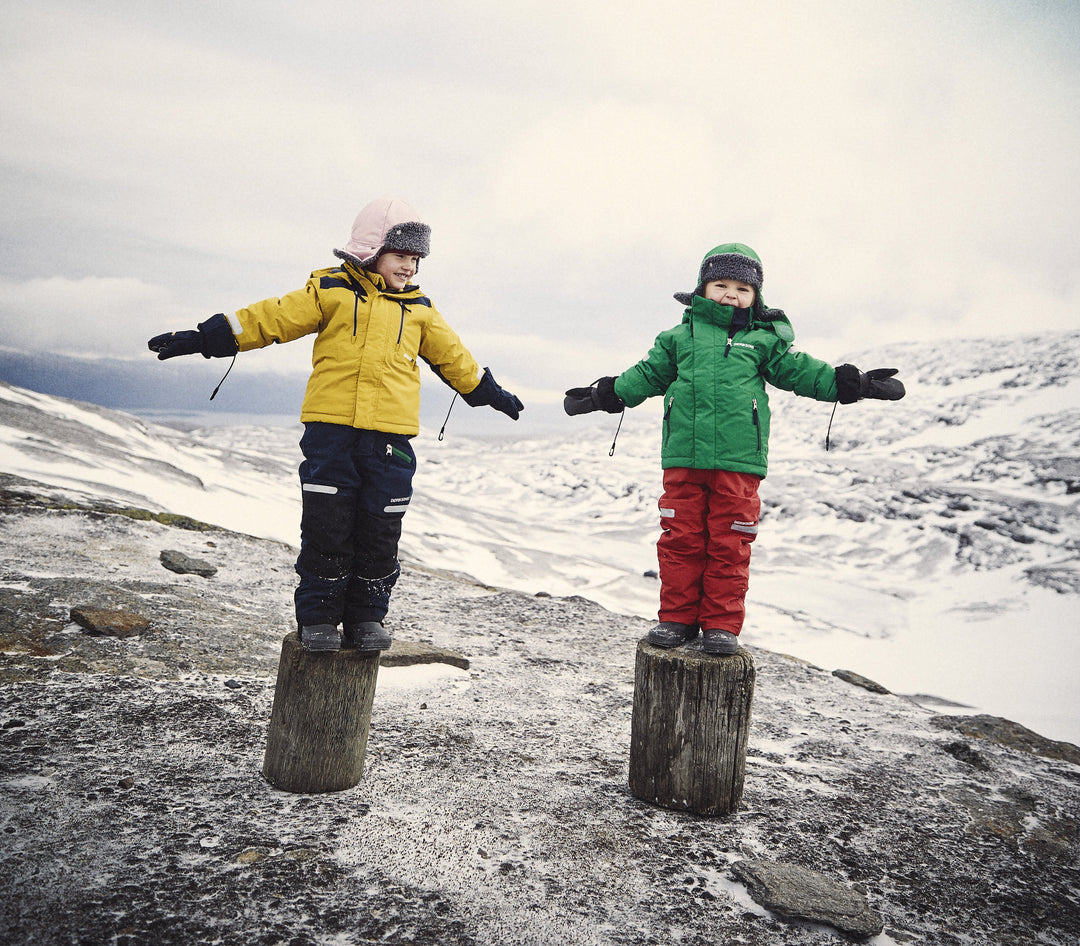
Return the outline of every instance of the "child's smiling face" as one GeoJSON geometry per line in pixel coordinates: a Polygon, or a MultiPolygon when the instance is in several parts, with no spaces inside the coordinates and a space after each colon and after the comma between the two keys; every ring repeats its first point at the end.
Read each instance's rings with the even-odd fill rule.
{"type": "Polygon", "coordinates": [[[753,305],[755,294],[754,287],[741,281],[730,279],[721,279],[706,283],[703,289],[704,297],[723,305],[727,305],[739,308],[748,308],[753,305]]]}
{"type": "Polygon", "coordinates": [[[374,267],[374,272],[381,276],[390,290],[402,290],[418,269],[419,255],[390,250],[383,253],[379,256],[374,267]]]}

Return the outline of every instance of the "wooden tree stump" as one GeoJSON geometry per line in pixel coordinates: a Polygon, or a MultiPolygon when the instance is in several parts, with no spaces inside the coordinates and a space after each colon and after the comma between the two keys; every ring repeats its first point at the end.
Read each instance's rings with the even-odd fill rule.
{"type": "Polygon", "coordinates": [[[649,644],[647,638],[640,641],[637,648],[628,788],[634,796],[662,806],[712,816],[735,812],[741,801],[744,783],[746,753],[755,677],[754,662],[745,648],[730,656],[705,655],[699,643],[673,649],[660,649],[649,644]]]}
{"type": "Polygon", "coordinates": [[[362,775],[379,663],[379,652],[361,652],[350,649],[327,653],[306,653],[295,632],[284,637],[269,727],[263,770],[264,777],[278,788],[295,793],[315,793],[339,791],[356,786],[362,775]]]}

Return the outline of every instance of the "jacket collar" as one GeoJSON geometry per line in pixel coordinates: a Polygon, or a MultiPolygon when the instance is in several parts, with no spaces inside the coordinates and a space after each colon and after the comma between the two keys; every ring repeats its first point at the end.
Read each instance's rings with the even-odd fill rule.
{"type": "Polygon", "coordinates": [[[684,315],[683,322],[702,321],[724,329],[733,329],[737,330],[749,327],[753,320],[752,310],[744,309],[737,309],[731,306],[722,305],[699,295],[694,295],[684,315]]]}
{"type": "Polygon", "coordinates": [[[418,285],[408,284],[401,291],[389,289],[381,276],[369,270],[362,268],[350,259],[342,258],[342,267],[353,281],[365,289],[397,298],[413,298],[422,294],[418,285]]]}

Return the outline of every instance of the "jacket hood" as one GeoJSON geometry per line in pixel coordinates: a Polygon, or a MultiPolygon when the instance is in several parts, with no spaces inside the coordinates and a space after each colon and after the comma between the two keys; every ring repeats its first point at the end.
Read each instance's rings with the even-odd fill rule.
{"type": "Polygon", "coordinates": [[[700,295],[705,283],[725,277],[739,280],[753,286],[755,290],[754,312],[761,312],[764,308],[761,293],[763,282],[763,265],[757,253],[747,245],[739,243],[724,243],[716,246],[706,253],[699,268],[696,288],[690,292],[679,292],[674,294],[674,298],[685,306],[689,306],[695,295],[700,295]]]}

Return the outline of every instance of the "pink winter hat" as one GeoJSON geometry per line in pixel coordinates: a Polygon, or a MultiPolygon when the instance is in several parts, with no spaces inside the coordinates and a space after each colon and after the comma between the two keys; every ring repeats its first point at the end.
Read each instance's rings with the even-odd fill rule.
{"type": "Polygon", "coordinates": [[[397,198],[384,197],[372,201],[361,210],[354,221],[350,239],[343,250],[334,251],[339,258],[346,256],[353,258],[363,266],[371,265],[384,250],[404,251],[422,258],[428,255],[430,248],[430,227],[420,221],[419,215],[411,205],[397,198]]]}

